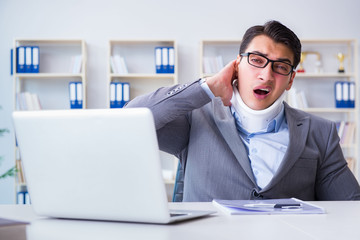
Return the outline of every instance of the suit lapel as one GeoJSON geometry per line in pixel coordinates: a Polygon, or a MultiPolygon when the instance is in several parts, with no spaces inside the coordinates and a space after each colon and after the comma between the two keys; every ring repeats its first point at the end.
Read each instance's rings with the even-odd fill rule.
{"type": "Polygon", "coordinates": [[[214,120],[223,137],[225,141],[228,145],[233,153],[235,157],[243,169],[254,184],[256,186],[257,186],[249,161],[246,149],[239,135],[235,125],[234,119],[229,108],[230,107],[224,107],[220,99],[215,99],[212,103],[212,108],[213,112],[214,120]]]}
{"type": "MultiPolygon", "coordinates": [[[[279,182],[288,172],[299,158],[305,146],[309,130],[310,122],[309,117],[301,114],[284,103],[285,107],[285,113],[289,130],[289,144],[283,160],[278,170],[270,182],[261,192],[269,190],[279,182]]],[[[229,108],[223,106],[220,99],[215,99],[212,103],[212,107],[214,120],[224,139],[230,148],[239,163],[256,187],[257,185],[249,161],[246,149],[239,135],[235,125],[234,119],[229,108]]]]}
{"type": "Polygon", "coordinates": [[[308,135],[310,123],[309,117],[304,115],[300,115],[297,111],[291,108],[285,103],[285,112],[289,130],[289,144],[283,160],[272,180],[270,182],[263,190],[264,191],[271,189],[274,186],[285,176],[299,158],[302,152],[305,147],[306,141],[308,135]]]}

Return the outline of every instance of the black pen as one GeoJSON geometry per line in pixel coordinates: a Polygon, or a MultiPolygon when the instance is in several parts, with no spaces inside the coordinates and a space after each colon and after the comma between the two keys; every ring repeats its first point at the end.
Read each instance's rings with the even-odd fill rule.
{"type": "Polygon", "coordinates": [[[276,204],[275,203],[274,208],[287,209],[297,209],[302,207],[300,203],[298,204],[276,204]]]}
{"type": "Polygon", "coordinates": [[[302,207],[303,206],[299,203],[289,204],[279,204],[281,203],[275,204],[260,203],[256,203],[254,204],[245,204],[244,207],[255,208],[269,208],[286,209],[298,209],[302,207]]]}

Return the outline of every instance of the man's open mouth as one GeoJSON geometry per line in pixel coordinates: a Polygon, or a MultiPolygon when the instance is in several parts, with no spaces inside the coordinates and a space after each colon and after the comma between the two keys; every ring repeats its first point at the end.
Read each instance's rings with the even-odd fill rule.
{"type": "Polygon", "coordinates": [[[254,92],[259,95],[266,95],[271,91],[269,89],[263,88],[258,88],[260,89],[255,89],[254,92]]]}

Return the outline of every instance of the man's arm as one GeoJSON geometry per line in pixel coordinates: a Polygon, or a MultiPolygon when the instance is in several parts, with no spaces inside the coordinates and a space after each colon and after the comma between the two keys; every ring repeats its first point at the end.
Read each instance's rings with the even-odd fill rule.
{"type": "Polygon", "coordinates": [[[200,85],[199,81],[196,81],[188,84],[183,84],[170,87],[161,88],[149,94],[137,97],[131,101],[126,106],[127,108],[140,107],[147,107],[152,111],[154,118],[160,149],[164,151],[178,156],[182,150],[186,147],[188,143],[190,127],[189,114],[192,110],[197,109],[210,102],[210,99],[200,85]]]}
{"type": "MultiPolygon", "coordinates": [[[[192,83],[161,88],[149,94],[137,97],[128,103],[125,107],[146,107],[150,109],[153,114],[158,137],[159,144],[161,150],[177,155],[187,146],[189,137],[190,123],[189,114],[192,110],[197,109],[210,102],[211,98],[200,85],[199,80],[192,83]]],[[[234,60],[229,63],[218,73],[211,77],[208,77],[206,83],[209,88],[215,97],[220,97],[225,105],[229,107],[232,94],[232,80],[236,78],[237,67],[239,63],[238,60],[234,60]]]]}
{"type": "Polygon", "coordinates": [[[209,97],[201,87],[198,80],[191,83],[181,84],[169,87],[164,87],[160,88],[154,92],[144,95],[137,97],[128,103],[126,107],[132,108],[137,107],[145,107],[149,108],[152,112],[154,116],[155,121],[156,129],[159,129],[163,127],[167,124],[180,117],[184,117],[187,113],[193,110],[201,107],[210,101],[209,97]]]}
{"type": "MultiPolygon", "coordinates": [[[[209,99],[206,95],[205,91],[199,88],[199,80],[193,83],[161,88],[152,93],[138,97],[127,104],[126,107],[147,107],[151,109],[154,115],[157,130],[169,122],[185,114],[194,109],[199,108],[209,101],[209,99]]],[[[215,97],[220,97],[226,107],[231,105],[230,101],[233,93],[232,85],[232,81],[237,78],[237,69],[239,62],[239,58],[228,63],[223,69],[213,76],[206,78],[206,83],[215,97]]]]}

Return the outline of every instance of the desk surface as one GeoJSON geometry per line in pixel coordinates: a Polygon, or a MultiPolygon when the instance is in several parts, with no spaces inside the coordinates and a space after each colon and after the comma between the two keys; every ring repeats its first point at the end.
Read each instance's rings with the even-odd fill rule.
{"type": "Polygon", "coordinates": [[[328,214],[294,215],[264,215],[230,216],[223,213],[210,203],[170,203],[170,208],[175,209],[214,210],[218,212],[211,216],[203,218],[170,225],[140,224],[116,222],[90,221],[48,219],[35,215],[30,206],[12,205],[0,205],[0,217],[23,221],[30,221],[29,225],[17,226],[17,230],[5,231],[13,227],[0,227],[0,239],[35,240],[56,239],[61,240],[84,239],[88,240],[99,239],[155,239],[159,240],[172,239],[190,240],[209,239],[288,239],[294,240],[315,239],[360,239],[360,232],[358,228],[360,221],[360,201],[346,202],[313,202],[325,208],[328,214]],[[15,237],[9,238],[9,234],[15,237]]]}

